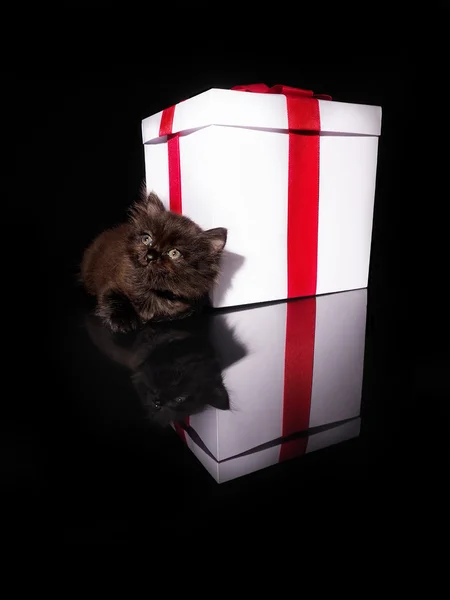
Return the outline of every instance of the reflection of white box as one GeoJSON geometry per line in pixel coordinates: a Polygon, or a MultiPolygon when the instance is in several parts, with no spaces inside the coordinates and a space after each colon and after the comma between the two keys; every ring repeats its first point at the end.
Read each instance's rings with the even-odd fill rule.
{"type": "Polygon", "coordinates": [[[254,93],[231,90],[212,89],[147,118],[142,122],[147,186],[159,194],[165,205],[185,214],[205,228],[226,227],[229,233],[220,281],[213,294],[213,306],[225,307],[367,287],[370,252],[378,142],[381,126],[381,107],[345,103],[311,98],[289,98],[282,94],[254,93]],[[291,119],[294,112],[300,113],[299,121],[291,119]]]}
{"type": "Polygon", "coordinates": [[[326,429],[302,438],[295,439],[282,443],[278,443],[241,455],[220,461],[218,461],[207,452],[202,444],[199,444],[190,437],[189,433],[185,433],[183,437],[189,448],[219,484],[270,466],[291,458],[299,457],[311,452],[357,437],[360,432],[360,417],[345,422],[336,424],[326,429]]]}
{"type": "Polygon", "coordinates": [[[261,468],[288,456],[315,449],[358,435],[364,359],[367,289],[363,289],[275,304],[231,311],[223,314],[227,324],[246,349],[247,355],[224,371],[224,381],[230,395],[231,410],[223,411],[210,408],[189,418],[186,440],[189,446],[212,474],[221,481],[261,468]],[[293,435],[306,430],[310,431],[309,440],[287,442],[293,435]],[[261,449],[266,443],[272,447],[261,449]],[[247,452],[247,456],[237,456],[247,452]]]}

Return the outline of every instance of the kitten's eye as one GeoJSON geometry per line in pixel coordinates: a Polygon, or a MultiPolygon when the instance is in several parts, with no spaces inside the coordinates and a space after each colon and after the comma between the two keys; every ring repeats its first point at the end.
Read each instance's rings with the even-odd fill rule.
{"type": "Polygon", "coordinates": [[[152,243],[152,239],[150,235],[146,234],[141,237],[141,239],[142,243],[146,245],[150,245],[152,243]]]}
{"type": "Polygon", "coordinates": [[[186,397],[184,396],[178,396],[180,397],[176,397],[175,400],[176,403],[179,404],[185,401],[186,397]]]}
{"type": "Polygon", "coordinates": [[[170,258],[174,260],[180,258],[182,255],[180,251],[176,249],[170,249],[167,254],[170,258]]]}

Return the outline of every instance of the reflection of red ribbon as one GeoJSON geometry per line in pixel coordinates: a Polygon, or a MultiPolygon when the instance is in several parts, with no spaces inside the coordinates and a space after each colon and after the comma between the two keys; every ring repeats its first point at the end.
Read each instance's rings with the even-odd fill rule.
{"type": "MultiPolygon", "coordinates": [[[[285,364],[282,429],[282,437],[309,429],[315,340],[316,301],[315,297],[296,302],[288,302],[287,307],[286,338],[285,347],[285,364]]],[[[279,460],[282,461],[297,456],[302,455],[306,452],[308,437],[296,439],[281,445],[279,460]]]]}
{"type": "MultiPolygon", "coordinates": [[[[328,95],[317,95],[310,91],[277,84],[271,88],[261,83],[233,87],[234,91],[275,94],[281,94],[286,96],[289,138],[288,191],[287,257],[288,298],[315,295],[317,280],[318,218],[319,202],[320,125],[320,115],[318,99],[332,100],[328,95]]],[[[168,137],[168,157],[170,209],[178,213],[182,213],[182,196],[179,133],[172,134],[175,105],[162,111],[159,135],[168,137]]]]}
{"type": "MultiPolygon", "coordinates": [[[[186,443],[186,435],[185,431],[182,426],[178,423],[174,422],[176,423],[173,423],[175,430],[179,437],[186,443]]],[[[188,426],[189,424],[189,417],[187,417],[185,421],[185,425],[188,426]]]]}
{"type": "Polygon", "coordinates": [[[287,253],[288,288],[287,298],[315,295],[317,280],[318,217],[319,203],[319,174],[320,152],[320,115],[318,99],[332,100],[328,95],[316,95],[311,91],[280,85],[276,85],[270,88],[264,84],[250,84],[252,85],[236,86],[234,90],[258,93],[281,94],[286,96],[289,137],[288,194],[287,253]],[[308,136],[305,132],[312,132],[308,136]]]}

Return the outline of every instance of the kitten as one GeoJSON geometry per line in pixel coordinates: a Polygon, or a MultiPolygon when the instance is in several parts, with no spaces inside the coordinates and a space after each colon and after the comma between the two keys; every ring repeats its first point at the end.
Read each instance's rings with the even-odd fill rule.
{"type": "Polygon", "coordinates": [[[187,316],[208,302],[210,292],[219,272],[220,257],[226,242],[227,230],[221,227],[205,231],[187,217],[167,210],[154,192],[144,196],[132,207],[128,221],[99,235],[85,251],[81,267],[81,279],[87,291],[98,299],[96,313],[115,333],[129,331],[150,320],[164,320],[187,316]]]}
{"type": "Polygon", "coordinates": [[[119,338],[102,326],[96,317],[91,316],[86,319],[86,326],[91,339],[101,351],[115,362],[124,366],[131,371],[131,380],[150,423],[163,428],[173,422],[182,422],[190,415],[200,412],[208,405],[223,410],[229,409],[229,397],[223,381],[221,366],[211,340],[211,315],[193,315],[186,319],[170,322],[151,322],[146,324],[139,333],[119,338]]]}

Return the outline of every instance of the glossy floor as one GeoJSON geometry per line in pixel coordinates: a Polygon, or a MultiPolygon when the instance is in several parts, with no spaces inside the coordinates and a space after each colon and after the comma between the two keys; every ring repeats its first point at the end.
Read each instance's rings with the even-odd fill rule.
{"type": "Polygon", "coordinates": [[[284,518],[299,527],[305,513],[325,520],[337,513],[369,523],[386,512],[402,519],[401,504],[433,506],[432,515],[442,514],[448,470],[448,413],[439,355],[412,365],[397,345],[391,343],[391,321],[366,289],[338,294],[227,311],[170,324],[148,325],[136,334],[112,336],[90,313],[82,298],[74,307],[63,306],[53,316],[53,333],[42,327],[42,339],[52,340],[52,351],[48,362],[38,344],[22,367],[20,387],[32,390],[33,382],[43,386],[45,402],[29,395],[21,408],[20,419],[11,420],[5,437],[8,491],[20,523],[29,531],[41,530],[70,542],[128,541],[156,528],[176,531],[183,523],[210,534],[261,522],[277,527],[284,518]],[[423,427],[423,413],[428,411],[433,427],[423,427]]]}

